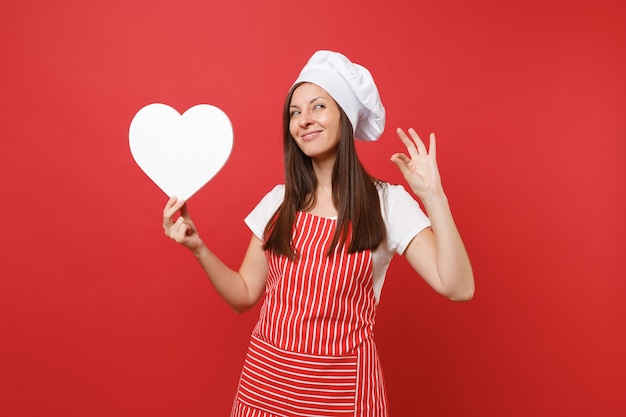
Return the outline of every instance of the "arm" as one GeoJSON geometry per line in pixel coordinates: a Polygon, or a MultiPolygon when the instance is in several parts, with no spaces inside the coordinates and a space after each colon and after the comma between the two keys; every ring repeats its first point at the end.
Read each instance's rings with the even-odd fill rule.
{"type": "Polygon", "coordinates": [[[436,162],[436,143],[434,133],[430,137],[430,152],[414,130],[410,129],[411,140],[400,128],[397,132],[411,157],[401,153],[394,154],[391,159],[399,168],[413,192],[422,202],[430,219],[432,227],[422,231],[411,241],[404,253],[409,263],[424,280],[439,293],[455,301],[467,301],[473,297],[475,287],[472,269],[467,253],[454,221],[441,181],[436,162]]]}
{"type": "Polygon", "coordinates": [[[253,235],[241,266],[238,271],[234,271],[226,265],[211,251],[207,248],[200,237],[196,228],[191,219],[184,201],[173,197],[167,203],[163,212],[163,227],[166,235],[186,247],[192,252],[211,281],[214,287],[223,299],[237,312],[244,312],[253,307],[263,294],[268,271],[268,267],[261,240],[253,235]],[[175,222],[173,218],[178,211],[180,216],[175,222]]]}

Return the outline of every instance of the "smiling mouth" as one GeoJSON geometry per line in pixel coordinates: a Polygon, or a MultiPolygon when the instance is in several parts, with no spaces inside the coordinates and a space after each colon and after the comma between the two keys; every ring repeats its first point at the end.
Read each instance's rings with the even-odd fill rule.
{"type": "Polygon", "coordinates": [[[318,136],[318,134],[322,131],[312,131],[314,132],[309,132],[303,135],[301,135],[301,139],[304,141],[309,141],[313,139],[318,136]]]}

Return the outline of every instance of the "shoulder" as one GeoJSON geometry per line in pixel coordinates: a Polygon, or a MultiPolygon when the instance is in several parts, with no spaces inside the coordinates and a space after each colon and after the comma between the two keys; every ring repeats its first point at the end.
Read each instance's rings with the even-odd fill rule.
{"type": "Polygon", "coordinates": [[[275,210],[281,204],[284,198],[285,187],[284,184],[279,184],[275,186],[268,192],[265,195],[262,199],[259,204],[263,203],[271,206],[275,204],[275,210]]]}
{"type": "Polygon", "coordinates": [[[411,239],[415,236],[422,230],[430,225],[430,221],[415,198],[401,185],[396,185],[384,182],[378,182],[378,188],[379,192],[382,216],[386,226],[387,238],[386,244],[389,251],[392,252],[403,253],[411,239]]]}
{"type": "Polygon", "coordinates": [[[381,181],[377,181],[377,187],[383,211],[383,215],[385,214],[385,210],[389,210],[389,205],[404,204],[408,204],[412,205],[417,203],[411,194],[406,190],[404,186],[381,181]]]}
{"type": "Polygon", "coordinates": [[[252,211],[247,216],[244,221],[257,237],[262,238],[262,234],[265,227],[281,204],[284,198],[284,185],[280,184],[275,186],[275,187],[264,195],[264,196],[252,211]]]}

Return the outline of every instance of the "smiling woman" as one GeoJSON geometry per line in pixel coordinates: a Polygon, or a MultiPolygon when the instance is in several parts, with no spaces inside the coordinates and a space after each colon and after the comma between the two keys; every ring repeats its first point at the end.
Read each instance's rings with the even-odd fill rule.
{"type": "MultiPolygon", "coordinates": [[[[359,157],[370,175],[412,190],[389,157],[404,148],[394,128],[413,125],[427,143],[430,129],[437,133],[437,163],[477,278],[477,294],[470,304],[457,305],[437,296],[399,255],[388,268],[381,295],[380,255],[374,250],[372,279],[377,308],[375,338],[384,372],[391,416],[542,417],[626,417],[626,302],[626,192],[626,76],[626,0],[568,1],[404,1],[320,0],[297,9],[292,1],[256,1],[157,0],[61,1],[5,1],[1,9],[0,192],[4,199],[0,248],[0,414],[7,416],[121,417],[138,416],[228,416],[248,346],[264,298],[247,315],[232,314],[187,250],[163,238],[160,218],[163,193],[146,179],[128,151],[129,120],[146,103],[162,102],[181,112],[199,103],[212,103],[227,112],[235,129],[235,148],[223,170],[187,202],[204,242],[236,270],[254,233],[241,221],[275,184],[285,182],[278,133],[284,100],[304,64],[317,48],[336,48],[374,73],[387,113],[387,129],[376,143],[355,142],[359,157]]],[[[342,156],[348,144],[340,141],[336,169],[340,180],[354,167],[342,156]]],[[[326,90],[347,114],[350,108],[340,90],[308,80],[326,90]]],[[[341,195],[332,209],[338,220],[349,208],[363,220],[362,207],[345,206],[341,195]]],[[[409,220],[394,203],[379,212],[409,220]]],[[[360,205],[371,198],[348,188],[360,205]]],[[[346,118],[361,131],[366,121],[346,118]]],[[[296,179],[305,170],[293,167],[296,179]]],[[[319,206],[332,207],[318,197],[319,206]]]]}
{"type": "Polygon", "coordinates": [[[410,155],[397,154],[392,157],[415,195],[421,199],[429,215],[429,219],[403,187],[389,184],[369,176],[358,160],[353,138],[376,140],[384,129],[385,113],[375,83],[368,70],[336,52],[318,50],[306,65],[286,98],[284,112],[285,185],[275,186],[245,219],[253,235],[239,271],[231,270],[204,245],[182,199],[170,198],[164,209],[163,224],[166,234],[192,251],[219,293],[236,311],[247,311],[265,295],[258,322],[252,334],[232,413],[232,417],[315,416],[340,415],[365,417],[388,416],[387,397],[373,332],[377,308],[387,268],[395,253],[405,255],[415,270],[438,292],[454,300],[472,299],[474,287],[471,265],[453,220],[440,180],[435,158],[435,138],[431,134],[431,147],[428,151],[417,134],[410,129],[410,138],[400,129],[398,134],[410,155]],[[172,219],[179,210],[182,215],[176,220],[172,219]]]}

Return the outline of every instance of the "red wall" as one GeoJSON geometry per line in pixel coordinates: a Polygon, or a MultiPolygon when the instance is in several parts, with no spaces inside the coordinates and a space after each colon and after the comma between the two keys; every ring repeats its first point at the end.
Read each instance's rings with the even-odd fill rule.
{"type": "Polygon", "coordinates": [[[212,103],[227,112],[235,127],[235,147],[228,165],[190,201],[190,209],[205,239],[228,264],[238,267],[250,234],[241,220],[266,191],[281,180],[280,113],[285,92],[314,49],[337,49],[369,67],[377,79],[388,114],[388,130],[377,144],[358,144],[364,164],[373,174],[393,182],[403,181],[388,157],[403,147],[392,131],[398,126],[438,133],[440,170],[475,269],[478,290],[471,304],[455,304],[435,295],[398,257],[392,265],[380,306],[377,333],[393,416],[626,416],[626,269],[624,265],[625,234],[626,68],[626,9],[622,1],[327,1],[305,2],[110,0],[106,2],[25,0],[0,6],[1,84],[0,247],[0,414],[14,416],[227,416],[250,333],[259,310],[238,317],[217,296],[190,255],[163,236],[160,216],[166,198],[135,165],[128,148],[128,125],[136,111],[150,102],[165,102],[182,111],[197,103],[212,103]]]}

